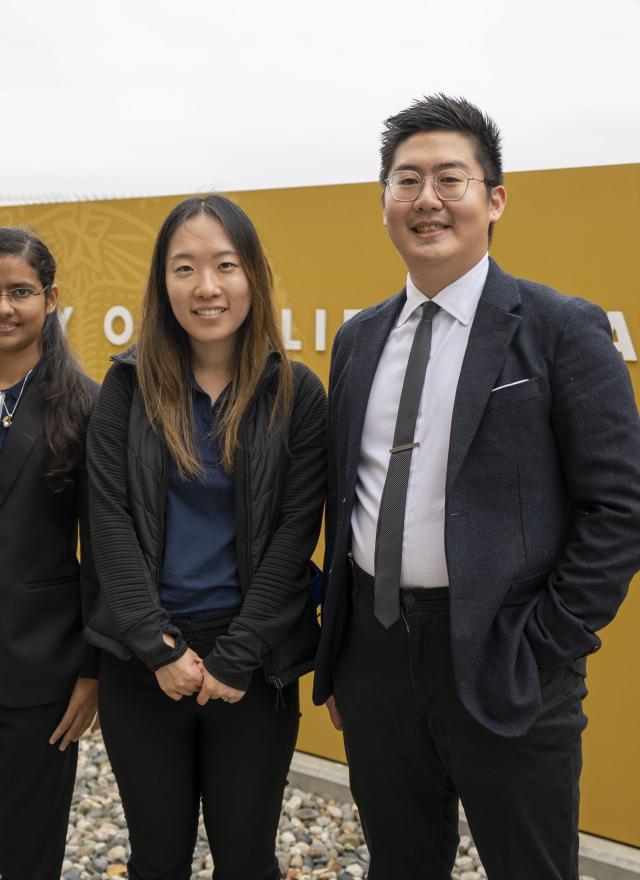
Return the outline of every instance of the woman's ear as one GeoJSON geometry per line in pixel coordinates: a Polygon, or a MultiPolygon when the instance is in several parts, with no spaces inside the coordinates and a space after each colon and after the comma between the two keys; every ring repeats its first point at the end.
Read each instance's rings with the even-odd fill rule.
{"type": "Polygon", "coordinates": [[[59,296],[59,287],[55,284],[51,286],[47,295],[47,303],[46,308],[47,314],[51,314],[55,311],[57,304],[59,296]]]}

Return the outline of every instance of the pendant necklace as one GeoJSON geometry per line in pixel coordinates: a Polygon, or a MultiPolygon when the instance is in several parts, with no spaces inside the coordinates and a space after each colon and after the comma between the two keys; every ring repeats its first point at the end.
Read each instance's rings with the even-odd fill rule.
{"type": "Polygon", "coordinates": [[[33,369],[32,367],[28,372],[24,378],[22,384],[17,400],[12,410],[10,411],[6,404],[6,391],[0,391],[0,412],[4,409],[5,413],[0,420],[3,427],[7,429],[11,426],[14,415],[20,402],[26,383],[33,369]]]}

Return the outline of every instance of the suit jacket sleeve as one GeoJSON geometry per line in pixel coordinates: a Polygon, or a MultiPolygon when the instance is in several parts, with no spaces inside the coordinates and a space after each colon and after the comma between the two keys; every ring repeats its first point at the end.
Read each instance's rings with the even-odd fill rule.
{"type": "Polygon", "coordinates": [[[552,394],[552,420],[571,506],[570,527],[564,551],[527,623],[526,632],[539,665],[551,665],[596,651],[601,643],[595,632],[610,622],[626,594],[630,580],[640,564],[640,424],[627,368],[611,342],[611,331],[606,315],[600,308],[576,298],[570,302],[569,316],[560,335],[551,372],[552,394]]]}

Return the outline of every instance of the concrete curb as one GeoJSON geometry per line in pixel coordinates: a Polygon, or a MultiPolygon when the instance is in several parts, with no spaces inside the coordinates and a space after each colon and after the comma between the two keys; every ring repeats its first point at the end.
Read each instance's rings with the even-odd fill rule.
{"type": "MultiPolygon", "coordinates": [[[[640,849],[624,845],[580,832],[580,872],[591,876],[598,880],[640,880],[640,849]]],[[[299,752],[295,752],[288,778],[291,785],[343,802],[348,802],[353,800],[350,790],[347,765],[299,752]]],[[[460,832],[468,835],[469,831],[464,813],[461,807],[460,812],[460,832]]]]}

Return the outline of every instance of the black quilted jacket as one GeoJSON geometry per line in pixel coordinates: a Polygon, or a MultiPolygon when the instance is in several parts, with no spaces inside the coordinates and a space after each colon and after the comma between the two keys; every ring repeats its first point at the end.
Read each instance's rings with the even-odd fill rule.
{"type": "MultiPolygon", "coordinates": [[[[278,358],[272,355],[242,425],[234,475],[236,503],[236,545],[240,581],[244,598],[241,611],[204,662],[211,673],[226,685],[246,690],[254,671],[264,664],[269,676],[273,673],[273,651],[293,657],[309,604],[310,558],[318,538],[326,489],[325,430],[326,395],[319,379],[302,364],[294,361],[294,399],[285,431],[267,430],[275,394],[278,358]]],[[[159,433],[150,428],[137,386],[134,348],[117,357],[106,376],[89,426],[87,455],[90,484],[90,523],[100,591],[93,615],[85,632],[88,641],[126,660],[134,653],[153,670],[173,661],[185,652],[187,645],[159,602],[158,585],[162,570],[165,504],[167,485],[167,451],[159,433]],[[175,636],[175,649],[164,644],[162,632],[175,636]]]]}

